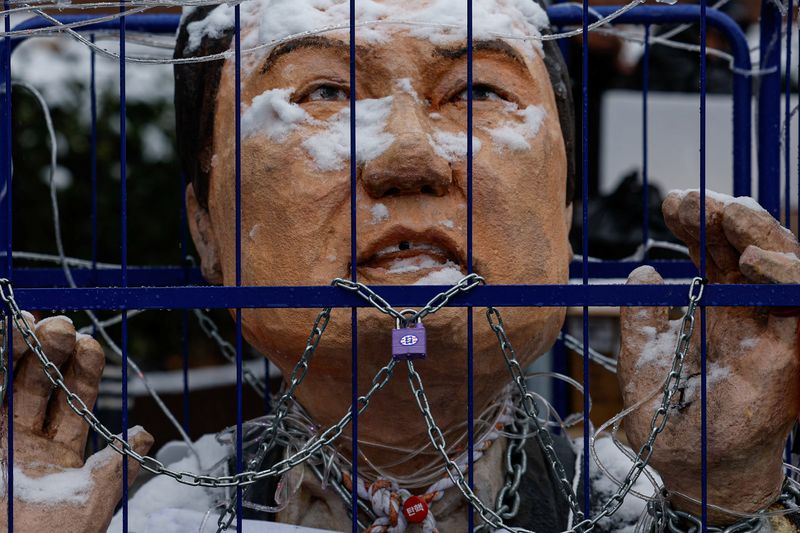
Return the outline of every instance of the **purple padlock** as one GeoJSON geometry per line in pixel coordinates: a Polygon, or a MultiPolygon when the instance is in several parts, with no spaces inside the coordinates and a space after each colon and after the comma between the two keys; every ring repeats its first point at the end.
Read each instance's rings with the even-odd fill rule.
{"type": "Polygon", "coordinates": [[[426,357],[426,332],[423,324],[419,322],[409,327],[397,328],[392,330],[392,355],[394,360],[423,359],[426,357]]]}

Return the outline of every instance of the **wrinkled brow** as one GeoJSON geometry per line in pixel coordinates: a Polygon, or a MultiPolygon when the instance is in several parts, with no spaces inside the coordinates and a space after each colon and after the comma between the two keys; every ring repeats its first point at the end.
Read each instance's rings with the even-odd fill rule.
{"type": "MultiPolygon", "coordinates": [[[[489,51],[499,53],[509,57],[520,64],[525,65],[525,62],[522,56],[516,49],[506,42],[500,39],[476,41],[473,44],[473,51],[489,51]]],[[[467,55],[467,46],[455,48],[436,47],[433,54],[450,59],[459,59],[467,55]]]]}
{"type": "MultiPolygon", "coordinates": [[[[331,49],[348,57],[350,49],[350,42],[319,36],[307,36],[295,39],[279,45],[273,49],[261,68],[261,74],[266,74],[280,57],[300,49],[312,48],[321,49],[331,49]]],[[[362,46],[356,45],[356,54],[357,56],[366,51],[362,46]]]]}

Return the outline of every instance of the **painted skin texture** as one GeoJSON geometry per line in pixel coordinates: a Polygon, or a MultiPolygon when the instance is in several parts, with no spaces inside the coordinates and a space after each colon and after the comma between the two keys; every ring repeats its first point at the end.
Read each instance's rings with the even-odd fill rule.
{"type": "MultiPolygon", "coordinates": [[[[374,258],[377,251],[404,241],[441,248],[427,254],[440,263],[449,259],[465,270],[466,238],[466,161],[449,161],[437,154],[427,139],[437,131],[466,132],[466,60],[455,45],[440,51],[430,42],[397,31],[384,42],[359,42],[356,89],[360,99],[394,98],[386,128],[395,141],[378,156],[357,166],[358,277],[369,285],[413,283],[433,271],[387,274],[390,259],[422,257],[423,252],[408,250],[389,258],[374,258]],[[373,224],[373,209],[380,202],[390,216],[373,224]],[[394,81],[408,78],[417,100],[394,81]]],[[[475,103],[475,135],[482,145],[474,160],[474,268],[491,283],[566,283],[571,252],[567,238],[572,211],[565,198],[566,160],[552,90],[543,61],[507,42],[511,52],[475,46],[475,85],[484,84],[475,103]],[[540,105],[545,117],[528,150],[495,150],[487,130],[520,118],[509,112],[504,99],[519,106],[540,105]]],[[[325,126],[304,122],[279,142],[260,135],[247,136],[242,145],[242,272],[244,285],[325,285],[350,273],[350,189],[348,169],[319,172],[301,143],[325,126]]],[[[708,391],[712,411],[710,502],[742,510],[754,509],[771,501],[780,487],[782,442],[797,411],[796,319],[777,319],[755,310],[717,312],[709,330],[710,353],[730,366],[730,381],[708,391]],[[752,348],[737,351],[747,364],[732,360],[733,340],[723,335],[744,325],[755,340],[752,348]]],[[[234,102],[232,60],[225,64],[217,102],[214,153],[208,211],[200,207],[191,188],[186,191],[192,234],[210,283],[235,284],[234,204],[234,102]]],[[[265,73],[261,67],[243,73],[243,109],[266,90],[293,87],[292,101],[320,122],[349,106],[347,34],[331,32],[329,46],[300,47],[273,60],[265,73]]],[[[794,251],[767,214],[729,205],[736,216],[725,217],[709,206],[711,281],[799,282],[775,264],[787,261],[797,273],[797,261],[774,252],[794,251]]],[[[466,310],[446,308],[427,320],[429,359],[418,365],[436,419],[451,441],[466,414],[466,310]]],[[[350,310],[336,310],[297,398],[322,427],[337,420],[350,406],[350,310]]],[[[368,442],[418,449],[428,437],[400,367],[392,381],[373,401],[359,421],[360,449],[375,464],[393,463],[399,456],[368,442]]],[[[301,353],[317,310],[244,310],[244,329],[247,340],[288,374],[301,353]]],[[[696,403],[670,421],[667,432],[658,442],[652,462],[661,469],[667,488],[699,497],[697,466],[699,431],[696,403]]],[[[619,376],[626,404],[630,406],[652,390],[663,376],[655,365],[635,368],[648,339],[639,334],[646,325],[663,332],[666,310],[630,308],[622,313],[623,346],[619,376]]],[[[564,319],[563,308],[504,309],[508,332],[524,366],[550,348],[564,319]]],[[[508,381],[507,372],[482,310],[475,310],[475,400],[477,413],[508,381]]],[[[372,376],[388,361],[391,321],[376,311],[359,311],[359,394],[368,390],[372,376]]],[[[668,196],[664,208],[668,224],[697,256],[697,203],[668,196]]],[[[28,458],[21,455],[20,435],[15,442],[22,462],[52,464],[54,435],[37,429],[30,438],[40,442],[28,458]]],[[[627,419],[625,428],[634,444],[640,443],[652,416],[649,404],[627,419]]],[[[84,523],[74,509],[63,509],[61,531],[84,531],[84,523]]],[[[96,477],[96,494],[119,485],[119,467],[96,477]]],[[[42,509],[23,505],[16,525],[24,532],[42,509]]],[[[631,275],[630,283],[659,282],[654,272],[640,270],[631,275]]],[[[18,381],[20,394],[43,394],[42,384],[18,381]]],[[[414,471],[418,463],[411,460],[393,470],[401,474],[414,471]]],[[[71,353],[54,340],[48,351],[71,353]]],[[[88,380],[85,394],[96,391],[97,381],[88,380]]],[[[74,462],[47,467],[55,470],[78,465],[74,462]]],[[[81,447],[85,434],[70,441],[81,447]]],[[[432,454],[423,452],[419,462],[427,462],[432,454]]],[[[106,498],[111,509],[119,496],[106,498]]],[[[678,498],[675,505],[694,509],[678,498]]],[[[22,420],[33,415],[19,410],[22,420]]],[[[714,515],[722,523],[730,518],[714,515]]]]}

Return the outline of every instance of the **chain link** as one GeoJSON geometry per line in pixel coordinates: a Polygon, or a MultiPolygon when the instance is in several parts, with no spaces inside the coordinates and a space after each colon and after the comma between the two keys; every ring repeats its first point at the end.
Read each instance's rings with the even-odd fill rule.
{"type": "Polygon", "coordinates": [[[430,314],[434,314],[447,304],[453,297],[460,293],[465,293],[480,285],[486,284],[484,278],[474,273],[466,276],[451,288],[436,295],[418,311],[410,313],[395,310],[386,300],[364,284],[341,278],[334,279],[333,285],[355,293],[370,303],[381,312],[391,316],[403,327],[417,323],[430,314]]]}
{"type": "MultiPolygon", "coordinates": [[[[274,464],[271,468],[257,471],[248,470],[234,475],[220,476],[199,475],[191,472],[171,470],[155,458],[137,453],[130,444],[119,436],[114,434],[100,422],[80,397],[71,391],[64,382],[64,378],[58,367],[47,358],[39,341],[15,300],[13,289],[8,279],[0,279],[0,299],[8,305],[13,322],[27,346],[39,359],[45,375],[54,387],[64,391],[69,407],[89,425],[113,450],[122,455],[126,455],[141,465],[142,468],[156,475],[166,475],[185,485],[215,488],[243,486],[252,484],[262,479],[279,476],[307,460],[323,447],[329,445],[340,436],[351,419],[353,413],[349,410],[338,422],[316,437],[308,441],[304,447],[292,455],[274,464]]],[[[359,398],[359,415],[368,406],[370,398],[388,382],[395,365],[394,360],[379,371],[373,380],[373,386],[367,394],[359,398]]]]}
{"type": "MultiPolygon", "coordinates": [[[[231,363],[236,364],[236,348],[222,337],[216,324],[206,313],[199,309],[193,310],[201,329],[207,337],[214,341],[223,357],[231,363]]],[[[243,366],[242,371],[243,376],[243,381],[249,385],[260,397],[264,398],[267,393],[265,384],[269,378],[267,375],[263,380],[257,376],[250,370],[243,366]]]]}
{"type": "Polygon", "coordinates": [[[8,327],[9,326],[7,313],[3,312],[3,316],[0,322],[0,371],[3,374],[0,392],[0,405],[4,402],[9,383],[9,378],[6,360],[6,356],[8,345],[7,335],[9,330],[8,327]]]}

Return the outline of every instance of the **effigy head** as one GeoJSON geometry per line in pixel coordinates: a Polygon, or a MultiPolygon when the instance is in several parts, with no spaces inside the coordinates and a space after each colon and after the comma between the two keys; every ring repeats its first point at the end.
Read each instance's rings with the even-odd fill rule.
{"type": "MultiPolygon", "coordinates": [[[[357,275],[367,285],[406,284],[452,285],[467,273],[467,85],[466,4],[458,0],[357,2],[355,38],[357,275]]],[[[242,56],[241,87],[241,272],[244,285],[324,285],[351,272],[350,233],[350,79],[349,2],[282,1],[242,3],[241,49],[259,48],[242,56]]],[[[473,119],[473,270],[492,284],[565,284],[572,252],[567,239],[571,217],[571,104],[564,70],[555,46],[537,39],[548,25],[542,8],[530,0],[495,0],[474,2],[473,119]]],[[[233,57],[223,61],[176,67],[176,101],[181,157],[193,183],[186,192],[193,237],[210,283],[235,284],[235,94],[233,57]]],[[[445,309],[427,319],[429,359],[419,366],[435,410],[445,426],[464,417],[467,342],[465,309],[445,309]]],[[[325,425],[340,417],[350,402],[350,311],[336,310],[298,398],[316,420],[325,425]]],[[[317,310],[244,310],[244,328],[247,339],[288,374],[302,352],[317,310]]],[[[230,50],[234,8],[224,5],[185,14],[175,55],[182,57],[230,50]]],[[[506,320],[523,362],[529,362],[551,347],[563,320],[564,310],[557,308],[509,309],[506,320]]],[[[488,404],[508,382],[505,365],[481,310],[475,310],[475,401],[478,406],[488,404]]],[[[373,375],[390,357],[391,320],[374,310],[361,310],[358,319],[359,382],[366,392],[373,375]]],[[[422,432],[418,414],[398,412],[396,403],[377,399],[360,424],[362,434],[401,442],[404,436],[386,437],[386,420],[422,432]]],[[[407,384],[396,378],[381,396],[413,403],[407,384]]]]}

